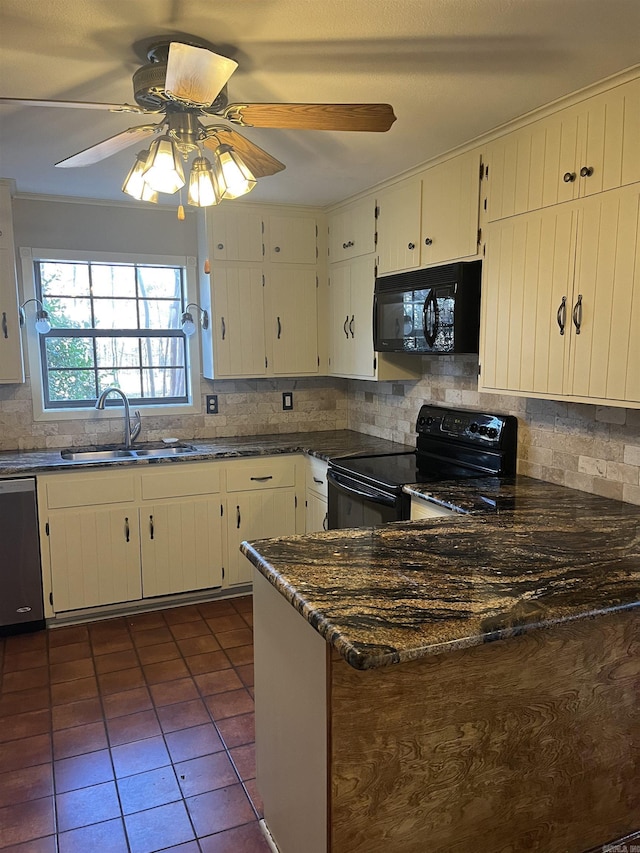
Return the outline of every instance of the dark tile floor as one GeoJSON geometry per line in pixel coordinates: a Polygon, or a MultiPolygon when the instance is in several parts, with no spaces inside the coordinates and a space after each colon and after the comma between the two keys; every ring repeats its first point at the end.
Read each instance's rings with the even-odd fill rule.
{"type": "Polygon", "coordinates": [[[162,850],[184,853],[267,853],[269,848],[260,831],[261,804],[255,783],[252,620],[250,596],[158,611],[4,638],[0,643],[0,850],[4,853],[149,853],[162,850]]]}

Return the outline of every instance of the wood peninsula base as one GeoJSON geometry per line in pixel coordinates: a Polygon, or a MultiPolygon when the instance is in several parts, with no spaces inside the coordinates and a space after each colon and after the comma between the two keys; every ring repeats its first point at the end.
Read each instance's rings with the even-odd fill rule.
{"type": "Polygon", "coordinates": [[[264,800],[265,820],[282,853],[480,853],[515,853],[534,850],[549,853],[580,853],[640,830],[640,613],[634,608],[592,618],[583,618],[496,642],[425,657],[409,662],[361,671],[351,668],[258,571],[254,572],[254,597],[257,784],[264,800]]]}

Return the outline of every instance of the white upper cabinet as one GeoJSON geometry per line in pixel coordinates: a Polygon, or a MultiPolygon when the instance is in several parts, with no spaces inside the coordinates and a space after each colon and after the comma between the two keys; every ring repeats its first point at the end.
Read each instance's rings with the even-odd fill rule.
{"type": "Polygon", "coordinates": [[[420,255],[421,266],[468,258],[476,255],[478,250],[478,230],[480,163],[480,154],[476,149],[426,170],[422,175],[422,201],[420,255]]]}
{"type": "Polygon", "coordinates": [[[317,225],[315,217],[305,216],[279,216],[269,215],[268,220],[268,245],[265,254],[272,263],[315,264],[318,256],[317,243],[317,225]]]}
{"type": "Polygon", "coordinates": [[[382,190],[378,195],[377,249],[378,253],[378,272],[381,275],[420,267],[421,203],[421,180],[416,177],[411,177],[382,190]]]}
{"type": "Polygon", "coordinates": [[[488,146],[486,155],[488,170],[488,219],[492,221],[584,197],[640,181],[640,80],[634,80],[572,106],[499,138],[488,146]]]}
{"type": "Polygon", "coordinates": [[[329,293],[329,322],[330,374],[355,378],[374,379],[376,359],[373,347],[372,320],[374,272],[374,259],[371,255],[331,266],[329,293]]]}
{"type": "Polygon", "coordinates": [[[272,367],[274,375],[301,375],[318,373],[318,324],[317,301],[317,277],[314,269],[303,267],[280,268],[269,289],[272,354],[272,367]]]}
{"type": "Polygon", "coordinates": [[[226,204],[207,212],[209,223],[210,258],[215,261],[236,261],[261,262],[263,255],[263,235],[264,227],[262,214],[254,210],[243,210],[241,203],[235,207],[226,204]]]}
{"type": "Polygon", "coordinates": [[[7,183],[0,182],[0,383],[24,383],[24,375],[22,345],[19,321],[19,302],[18,298],[10,189],[7,183]]]}
{"type": "Polygon", "coordinates": [[[329,262],[334,263],[374,252],[375,248],[376,216],[375,218],[376,204],[374,197],[368,197],[330,214],[328,222],[329,240],[329,262]]]}

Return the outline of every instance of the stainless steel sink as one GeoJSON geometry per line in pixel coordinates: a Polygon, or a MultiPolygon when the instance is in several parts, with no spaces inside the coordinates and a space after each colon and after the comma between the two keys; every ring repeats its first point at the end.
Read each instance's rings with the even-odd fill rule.
{"type": "Polygon", "coordinates": [[[82,462],[99,462],[122,461],[128,459],[161,458],[187,454],[195,452],[196,448],[189,444],[179,443],[167,444],[160,442],[146,442],[128,449],[120,446],[109,445],[68,448],[61,451],[61,456],[64,460],[82,462]]]}

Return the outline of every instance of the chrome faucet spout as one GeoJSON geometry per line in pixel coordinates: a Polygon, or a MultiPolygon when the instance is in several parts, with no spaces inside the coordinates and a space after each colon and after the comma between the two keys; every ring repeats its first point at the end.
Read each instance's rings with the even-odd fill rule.
{"type": "Polygon", "coordinates": [[[105,401],[109,394],[116,393],[122,398],[124,407],[124,445],[128,450],[138,436],[141,430],[140,411],[135,412],[136,421],[133,427],[131,426],[130,409],[129,401],[125,393],[120,389],[114,386],[109,386],[101,392],[95,403],[95,408],[101,410],[105,410],[105,401]]]}

